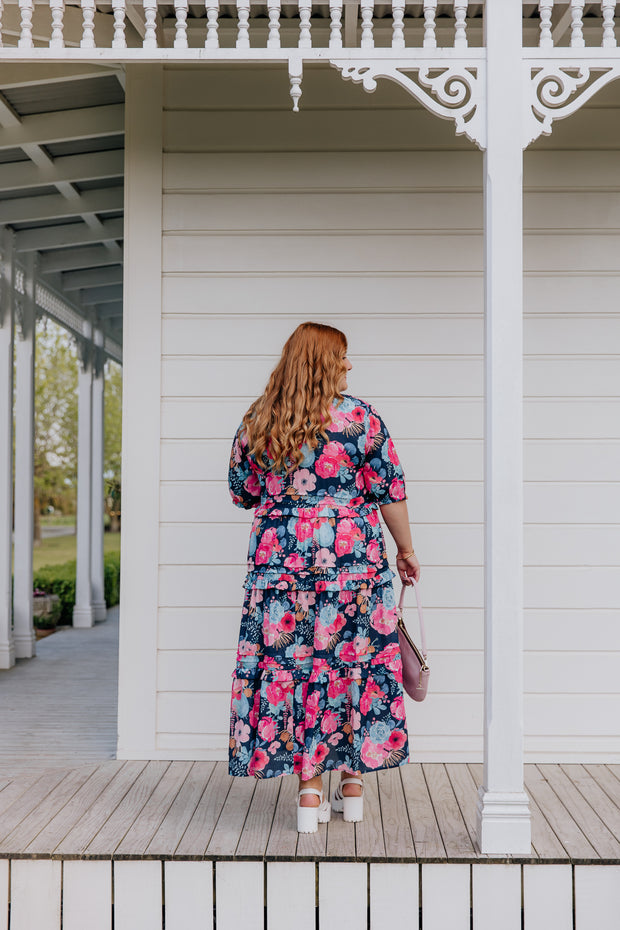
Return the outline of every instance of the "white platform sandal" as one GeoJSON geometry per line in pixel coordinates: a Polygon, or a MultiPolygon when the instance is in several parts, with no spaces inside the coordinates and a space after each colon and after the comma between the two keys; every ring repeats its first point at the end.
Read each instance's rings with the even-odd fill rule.
{"type": "Polygon", "coordinates": [[[343,778],[334,791],[332,795],[331,805],[334,812],[343,812],[343,819],[348,822],[359,822],[363,820],[363,783],[362,779],[352,776],[348,776],[343,778]],[[358,796],[348,796],[342,794],[341,787],[344,784],[359,784],[362,788],[362,793],[358,796]]]}
{"type": "Polygon", "coordinates": [[[299,790],[297,808],[297,832],[302,833],[315,833],[318,829],[318,823],[324,823],[329,822],[331,815],[331,806],[329,800],[323,797],[323,791],[315,788],[304,788],[299,790]],[[316,794],[319,798],[319,805],[315,807],[309,806],[305,807],[300,805],[299,800],[303,794],[316,794]]]}

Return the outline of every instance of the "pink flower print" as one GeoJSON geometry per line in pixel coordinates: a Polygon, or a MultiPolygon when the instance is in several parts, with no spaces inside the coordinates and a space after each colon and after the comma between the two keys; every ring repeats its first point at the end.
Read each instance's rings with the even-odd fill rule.
{"type": "Polygon", "coordinates": [[[391,733],[387,741],[387,744],[390,750],[398,750],[404,745],[406,741],[406,737],[405,733],[401,730],[394,729],[391,733]]]}
{"type": "Polygon", "coordinates": [[[394,444],[391,438],[388,441],[388,455],[390,462],[397,467],[400,463],[394,444]]]}
{"type": "Polygon", "coordinates": [[[292,632],[295,628],[296,624],[295,617],[293,613],[288,610],[283,616],[280,621],[279,625],[282,630],[286,632],[292,632]]]}
{"type": "Polygon", "coordinates": [[[256,552],[255,559],[255,564],[265,564],[269,562],[273,554],[279,552],[282,548],[279,542],[276,530],[272,528],[265,530],[262,534],[261,539],[256,552]]]}
{"type": "Polygon", "coordinates": [[[349,604],[346,608],[345,606],[344,612],[347,616],[352,617],[356,616],[357,610],[357,605],[355,604],[349,604]]]}
{"type": "Polygon", "coordinates": [[[274,754],[281,748],[281,746],[280,742],[276,740],[276,741],[271,742],[268,748],[269,753],[274,754]]]}
{"type": "Polygon", "coordinates": [[[311,764],[315,766],[323,762],[327,755],[328,755],[329,751],[324,743],[318,743],[318,744],[312,757],[311,758],[311,764]]]}
{"type": "Polygon", "coordinates": [[[266,485],[267,491],[271,496],[276,497],[280,496],[283,488],[283,482],[281,477],[269,473],[266,478],[266,485]]]}
{"type": "Polygon", "coordinates": [[[367,735],[363,741],[361,749],[361,757],[363,762],[370,768],[379,768],[383,763],[389,753],[383,746],[373,743],[367,735]]]}
{"type": "Polygon", "coordinates": [[[252,496],[257,497],[261,497],[261,492],[260,483],[258,478],[255,473],[251,473],[248,477],[243,483],[244,487],[252,496]]]}
{"type": "Polygon", "coordinates": [[[402,695],[398,695],[391,703],[390,706],[390,710],[391,716],[395,719],[405,719],[405,710],[404,699],[402,695]]]}
{"type": "Polygon", "coordinates": [[[346,678],[338,677],[331,680],[328,685],[327,690],[328,698],[333,699],[347,692],[349,686],[346,678]]]}
{"type": "Polygon", "coordinates": [[[361,492],[365,489],[365,485],[364,474],[362,470],[357,470],[355,474],[355,486],[357,490],[361,492]]]}
{"type": "Polygon", "coordinates": [[[245,679],[235,678],[232,685],[232,692],[233,698],[239,698],[245,686],[245,679]]]}
{"type": "Polygon", "coordinates": [[[336,552],[339,556],[351,553],[354,548],[355,542],[361,539],[362,535],[360,530],[351,519],[342,519],[338,524],[335,545],[336,552]]]}
{"type": "Polygon", "coordinates": [[[379,521],[378,511],[375,509],[371,509],[368,513],[366,518],[369,525],[375,527],[378,525],[379,521]]]}
{"type": "Polygon", "coordinates": [[[294,472],[292,479],[292,483],[295,489],[299,494],[304,495],[314,490],[316,486],[316,476],[309,469],[302,468],[294,472]]]}
{"type": "Polygon", "coordinates": [[[346,642],[341,644],[339,649],[337,651],[337,655],[340,660],[351,663],[356,661],[358,657],[357,650],[352,642],[346,642]]]}
{"type": "Polygon", "coordinates": [[[295,731],[295,737],[298,743],[303,743],[304,739],[305,727],[303,723],[301,723],[296,726],[295,731]]]}
{"type": "Polygon", "coordinates": [[[259,721],[257,730],[260,737],[262,739],[270,742],[274,740],[276,735],[276,722],[271,718],[264,717],[259,721]]]}
{"type": "Polygon", "coordinates": [[[360,710],[362,714],[368,714],[371,709],[372,705],[374,699],[386,698],[386,695],[376,683],[370,679],[368,679],[366,687],[360,699],[360,710]]]}
{"type": "Polygon", "coordinates": [[[353,730],[359,730],[361,726],[361,715],[356,709],[352,709],[350,713],[350,720],[351,726],[353,730]]]}
{"type": "Polygon", "coordinates": [[[296,645],[293,651],[293,656],[296,660],[300,661],[311,656],[313,652],[312,646],[302,645],[296,645]]]}
{"type": "Polygon", "coordinates": [[[329,478],[337,476],[342,467],[350,467],[352,464],[350,459],[341,443],[332,441],[325,444],[323,451],[315,463],[315,470],[320,477],[329,478]]]}
{"type": "Polygon", "coordinates": [[[331,636],[329,629],[330,628],[316,623],[314,633],[314,648],[317,650],[323,650],[328,647],[331,636]]]}
{"type": "Polygon", "coordinates": [[[324,569],[334,568],[336,564],[336,555],[327,548],[320,548],[316,554],[314,564],[324,569]]]}
{"type": "Polygon", "coordinates": [[[389,492],[390,490],[390,496],[393,501],[399,501],[405,499],[405,489],[404,482],[400,479],[394,478],[390,485],[389,492]]]}
{"type": "Polygon", "coordinates": [[[238,658],[241,658],[256,655],[258,648],[258,644],[254,643],[244,640],[240,640],[237,654],[238,658]]]}
{"type": "Polygon", "coordinates": [[[310,607],[315,605],[316,599],[316,593],[308,591],[299,591],[297,594],[297,603],[304,612],[307,612],[310,607]]]}
{"type": "Polygon", "coordinates": [[[398,643],[390,643],[375,656],[376,662],[383,662],[391,671],[395,671],[401,663],[400,658],[400,648],[398,643]]]}
{"type": "Polygon", "coordinates": [[[319,690],[314,690],[309,696],[306,701],[305,708],[306,725],[309,727],[313,727],[316,723],[318,715],[320,695],[319,690]]]}
{"type": "Polygon", "coordinates": [[[328,737],[327,742],[333,746],[337,746],[340,741],[344,738],[344,734],[341,732],[335,732],[328,737]]]}
{"type": "Polygon", "coordinates": [[[249,740],[250,736],[250,727],[242,720],[238,720],[235,725],[233,734],[235,742],[237,746],[249,740]]]}
{"type": "Polygon", "coordinates": [[[370,616],[370,625],[380,633],[385,634],[391,633],[396,629],[397,621],[397,613],[395,608],[388,609],[380,602],[370,616]]]}
{"type": "Polygon", "coordinates": [[[302,542],[312,537],[313,533],[313,526],[311,520],[302,518],[300,517],[295,524],[295,534],[298,541],[302,542]]]}
{"type": "Polygon", "coordinates": [[[327,585],[325,580],[317,580],[315,584],[315,591],[318,592],[323,592],[327,590],[327,585]]]}
{"type": "Polygon", "coordinates": [[[366,548],[366,553],[368,561],[372,563],[376,563],[380,561],[381,555],[379,544],[376,540],[371,540],[368,544],[366,548]]]}
{"type": "Polygon", "coordinates": [[[356,406],[348,415],[351,421],[359,423],[363,423],[365,416],[364,408],[360,406],[356,406]]]}
{"type": "Polygon", "coordinates": [[[334,733],[339,728],[341,721],[340,716],[331,710],[326,710],[323,715],[320,726],[322,733],[334,733]]]}
{"type": "Polygon", "coordinates": [[[369,416],[369,426],[367,434],[367,441],[366,445],[367,449],[372,447],[372,441],[381,431],[381,423],[377,416],[376,416],[371,413],[369,416]]]}
{"type": "Polygon", "coordinates": [[[270,704],[276,705],[283,701],[285,697],[284,690],[278,681],[272,681],[266,687],[266,697],[270,704]]]}
{"type": "Polygon", "coordinates": [[[258,771],[264,769],[269,760],[268,754],[263,749],[256,749],[251,758],[248,767],[248,774],[253,775],[258,771]]]}
{"type": "Polygon", "coordinates": [[[305,565],[305,560],[301,555],[297,553],[293,553],[284,560],[284,564],[286,568],[290,571],[298,571],[303,569],[305,565]]]}

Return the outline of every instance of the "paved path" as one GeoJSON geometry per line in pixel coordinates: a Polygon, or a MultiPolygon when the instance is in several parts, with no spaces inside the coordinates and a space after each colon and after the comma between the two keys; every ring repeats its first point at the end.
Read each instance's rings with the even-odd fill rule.
{"type": "Polygon", "coordinates": [[[0,775],[31,774],[54,768],[63,768],[115,758],[117,731],[118,631],[118,606],[108,610],[107,619],[90,629],[59,628],[55,633],[37,642],[34,659],[19,659],[11,670],[0,670],[0,775]]]}

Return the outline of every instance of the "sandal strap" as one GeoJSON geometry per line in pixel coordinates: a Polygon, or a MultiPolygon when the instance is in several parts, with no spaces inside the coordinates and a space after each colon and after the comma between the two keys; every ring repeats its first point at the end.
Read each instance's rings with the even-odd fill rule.
{"type": "Polygon", "coordinates": [[[309,794],[311,793],[317,795],[320,799],[323,795],[323,791],[315,788],[306,788],[298,790],[299,796],[305,794],[309,794]]]}
{"type": "Polygon", "coordinates": [[[353,776],[346,776],[342,778],[340,784],[357,784],[363,787],[363,782],[360,778],[353,776]]]}

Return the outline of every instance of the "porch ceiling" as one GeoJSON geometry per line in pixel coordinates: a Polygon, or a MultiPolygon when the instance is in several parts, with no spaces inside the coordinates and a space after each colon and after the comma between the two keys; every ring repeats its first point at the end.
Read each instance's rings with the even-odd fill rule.
{"type": "Polygon", "coordinates": [[[25,254],[35,252],[38,279],[58,292],[80,316],[100,326],[104,333],[120,345],[122,338],[123,198],[124,148],[124,97],[123,74],[119,69],[95,65],[74,66],[26,64],[0,64],[0,226],[12,229],[17,259],[24,258],[25,254]]]}

